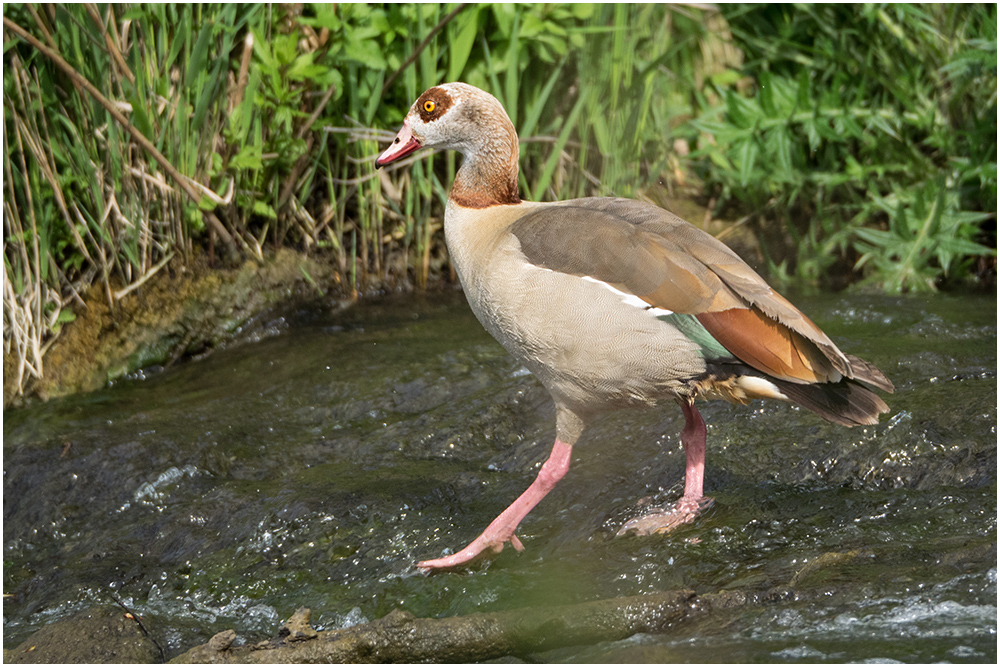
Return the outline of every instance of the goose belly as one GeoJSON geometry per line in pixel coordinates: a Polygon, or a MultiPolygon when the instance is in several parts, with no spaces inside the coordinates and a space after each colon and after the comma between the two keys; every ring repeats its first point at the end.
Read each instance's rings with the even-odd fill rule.
{"type": "Polygon", "coordinates": [[[657,400],[691,395],[690,382],[705,372],[705,363],[696,344],[648,309],[624,301],[622,295],[595,281],[538,267],[525,261],[513,236],[498,241],[478,266],[469,266],[460,252],[452,255],[472,309],[484,327],[540,380],[557,399],[578,412],[590,412],[613,407],[654,404],[657,400]]]}

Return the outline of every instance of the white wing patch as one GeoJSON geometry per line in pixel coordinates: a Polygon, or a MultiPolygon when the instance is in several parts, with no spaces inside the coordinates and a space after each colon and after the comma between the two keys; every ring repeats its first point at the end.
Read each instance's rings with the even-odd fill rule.
{"type": "Polygon", "coordinates": [[[652,317],[659,317],[673,314],[673,311],[656,307],[651,305],[635,295],[623,292],[619,290],[607,283],[589,276],[582,276],[583,280],[599,285],[619,296],[624,304],[638,308],[643,310],[652,317]]]}

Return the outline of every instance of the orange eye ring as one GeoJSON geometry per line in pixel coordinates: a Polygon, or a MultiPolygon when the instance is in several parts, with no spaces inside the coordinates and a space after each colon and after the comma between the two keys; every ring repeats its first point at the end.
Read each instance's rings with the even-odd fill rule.
{"type": "Polygon", "coordinates": [[[435,110],[436,106],[435,102],[431,100],[426,100],[423,105],[424,112],[431,113],[435,110]]]}

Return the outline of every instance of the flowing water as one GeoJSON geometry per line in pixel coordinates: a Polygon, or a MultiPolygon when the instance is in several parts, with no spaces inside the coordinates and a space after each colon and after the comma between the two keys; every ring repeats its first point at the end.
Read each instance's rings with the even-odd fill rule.
{"type": "Polygon", "coordinates": [[[577,602],[675,589],[742,592],[757,602],[696,615],[662,633],[533,656],[544,661],[771,662],[859,661],[996,662],[997,620],[996,545],[997,489],[996,299],[979,296],[900,297],[827,295],[794,299],[844,350],[878,364],[898,387],[879,426],[847,430],[784,403],[702,404],[709,434],[706,491],[716,503],[701,519],[666,536],[612,538],[643,497],[669,501],[680,493],[684,464],[678,436],[684,420],[676,406],[608,415],[594,422],[576,448],[568,477],[522,523],[523,554],[509,548],[492,563],[469,572],[422,576],[412,563],[463,546],[532,481],[554,438],[554,410],[545,390],[477,324],[459,293],[390,298],[339,311],[322,302],[290,311],[247,332],[238,344],[165,370],[151,369],[99,391],[4,413],[4,605],[4,642],[9,648],[46,623],[115,596],[139,612],[170,657],[230,627],[246,642],[267,638],[300,606],[311,607],[317,629],[332,629],[382,617],[395,607],[431,617],[577,602]]]}

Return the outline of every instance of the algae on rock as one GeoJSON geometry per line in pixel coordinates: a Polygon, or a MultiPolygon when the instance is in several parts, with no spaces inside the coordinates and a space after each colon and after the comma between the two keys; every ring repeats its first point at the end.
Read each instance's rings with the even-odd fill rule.
{"type": "MultiPolygon", "coordinates": [[[[210,269],[205,258],[198,258],[188,266],[162,271],[142,287],[109,306],[100,285],[95,285],[85,296],[86,307],[77,311],[75,320],[67,324],[44,356],[44,376],[28,384],[26,392],[44,399],[97,389],[112,381],[152,365],[167,365],[186,355],[212,348],[226,341],[253,317],[299,293],[321,293],[324,288],[337,288],[339,275],[333,266],[283,248],[264,261],[248,260],[236,269],[210,269]]],[[[4,379],[4,405],[9,405],[15,398],[16,383],[4,379]]]]}

